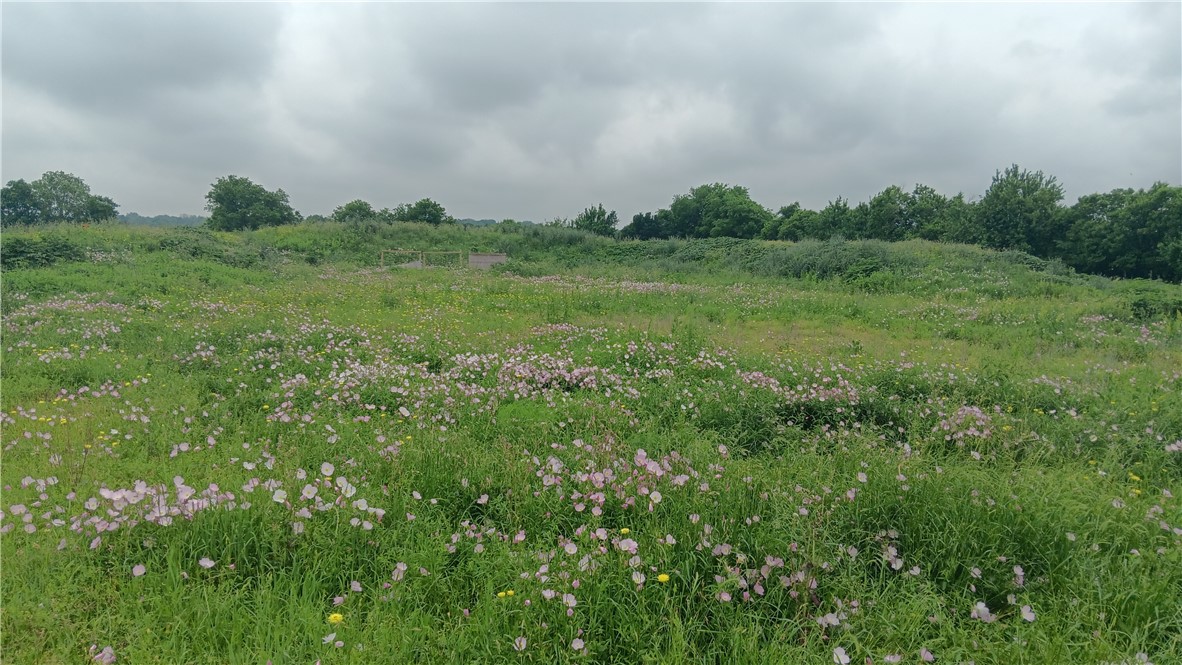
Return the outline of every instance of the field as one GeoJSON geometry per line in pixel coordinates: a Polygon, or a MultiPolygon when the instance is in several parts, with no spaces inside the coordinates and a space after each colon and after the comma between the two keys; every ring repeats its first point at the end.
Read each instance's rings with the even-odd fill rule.
{"type": "Polygon", "coordinates": [[[363,230],[326,225],[232,235],[114,227],[5,234],[2,364],[2,660],[6,663],[864,663],[1178,663],[1182,657],[1182,286],[1081,277],[1028,257],[922,243],[616,242],[560,231],[363,230]],[[376,269],[378,247],[508,250],[512,263],[494,271],[376,269]]]}

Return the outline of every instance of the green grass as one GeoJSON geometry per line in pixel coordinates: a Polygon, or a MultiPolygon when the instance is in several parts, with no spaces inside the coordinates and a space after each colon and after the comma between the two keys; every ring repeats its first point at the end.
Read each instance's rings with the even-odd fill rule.
{"type": "Polygon", "coordinates": [[[616,242],[569,231],[340,226],[327,223],[231,234],[118,226],[5,234],[3,279],[0,660],[16,663],[84,663],[108,645],[122,663],[619,662],[829,663],[840,646],[855,664],[896,654],[915,664],[926,649],[941,663],[1114,663],[1182,661],[1182,369],[1182,286],[1081,276],[1029,257],[927,243],[770,243],[728,240],[616,242]],[[379,247],[506,251],[512,262],[497,272],[374,270],[379,247]],[[993,620],[970,616],[981,602],[993,620]]]}

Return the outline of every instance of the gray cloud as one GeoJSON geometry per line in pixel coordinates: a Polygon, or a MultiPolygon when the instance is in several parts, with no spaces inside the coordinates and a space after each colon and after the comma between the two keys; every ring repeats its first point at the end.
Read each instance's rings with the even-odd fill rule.
{"type": "Polygon", "coordinates": [[[561,4],[381,4],[311,5],[163,4],[5,4],[3,8],[3,178],[36,178],[43,170],[69,170],[139,213],[197,212],[212,180],[232,172],[287,191],[304,213],[323,212],[358,196],[384,207],[430,195],[458,216],[535,218],[567,216],[600,201],[623,216],[667,205],[672,196],[709,181],[748,185],[756,199],[772,208],[797,200],[815,208],[840,195],[859,201],[892,184],[928,183],[944,193],[983,193],[994,171],[1013,162],[1056,175],[1073,195],[1164,180],[1182,183],[1182,19],[1178,4],[1133,5],[561,4]]]}

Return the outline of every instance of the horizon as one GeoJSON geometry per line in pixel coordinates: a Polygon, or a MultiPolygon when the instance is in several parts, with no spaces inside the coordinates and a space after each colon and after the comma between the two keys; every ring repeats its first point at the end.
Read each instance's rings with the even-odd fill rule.
{"type": "Polygon", "coordinates": [[[318,215],[359,197],[380,208],[427,197],[442,203],[455,217],[540,220],[569,217],[598,202],[626,217],[657,209],[697,185],[719,182],[748,187],[754,200],[773,208],[796,201],[813,210],[838,197],[862,202],[892,184],[909,190],[921,182],[947,195],[980,196],[995,172],[1013,164],[1058,178],[1070,202],[1085,194],[1182,180],[1182,6],[1174,3],[1060,5],[800,4],[750,5],[594,5],[8,4],[3,5],[3,180],[31,179],[50,169],[74,173],[128,210],[147,215],[203,214],[204,195],[215,178],[232,173],[290,194],[294,208],[318,215]]]}

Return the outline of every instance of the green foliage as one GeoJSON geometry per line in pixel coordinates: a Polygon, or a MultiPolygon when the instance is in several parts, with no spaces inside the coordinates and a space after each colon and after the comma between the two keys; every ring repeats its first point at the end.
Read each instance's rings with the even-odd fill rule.
{"type": "Polygon", "coordinates": [[[402,204],[393,210],[390,216],[391,221],[404,222],[420,222],[437,226],[443,224],[455,224],[455,219],[449,215],[441,204],[428,198],[424,198],[412,204],[402,204]]]}
{"type": "Polygon", "coordinates": [[[378,212],[368,202],[358,199],[342,205],[333,210],[331,217],[333,221],[345,223],[351,222],[356,223],[364,222],[373,220],[378,217],[378,212]]]}
{"type": "MultiPolygon", "coordinates": [[[[1019,663],[1179,661],[1179,486],[1182,471],[1175,442],[1182,430],[1180,287],[1159,282],[1082,277],[1026,254],[920,241],[771,242],[726,238],[618,242],[571,228],[465,229],[447,226],[325,223],[270,227],[239,233],[115,226],[53,229],[91,256],[46,267],[4,267],[5,347],[0,375],[6,436],[2,477],[5,662],[93,662],[89,647],[111,646],[119,662],[539,662],[831,663],[839,646],[856,662],[933,651],[938,662],[1019,663]],[[513,255],[515,273],[359,270],[375,246],[503,249],[513,255]],[[143,519],[159,498],[178,512],[168,526],[143,519]],[[128,261],[93,258],[114,247],[131,248],[128,261]],[[252,253],[263,259],[250,269],[223,263],[252,253]],[[299,258],[314,248],[322,253],[314,270],[299,258]],[[977,603],[987,604],[992,621],[971,617],[977,603]]],[[[1,240],[48,236],[20,229],[1,240]]]]}
{"type": "Polygon", "coordinates": [[[992,184],[979,204],[977,212],[985,246],[995,249],[1015,249],[1046,257],[1051,255],[1064,230],[1058,203],[1063,199],[1063,188],[1053,176],[1046,176],[1040,171],[1032,172],[1019,168],[1016,164],[995,174],[992,184]]]}
{"type": "Polygon", "coordinates": [[[14,269],[44,267],[60,262],[82,260],[85,255],[84,249],[73,242],[63,233],[40,233],[24,235],[15,234],[10,232],[0,237],[0,268],[6,271],[14,269]]]}
{"type": "Polygon", "coordinates": [[[291,225],[300,221],[300,215],[290,205],[288,195],[281,189],[270,191],[244,177],[232,175],[219,178],[206,195],[207,207],[211,214],[207,224],[210,229],[221,231],[232,231],[251,230],[269,226],[291,225]]]}
{"type": "Polygon", "coordinates": [[[891,241],[898,241],[912,236],[916,225],[909,217],[910,197],[900,187],[892,185],[875,196],[867,203],[859,204],[853,211],[850,230],[845,236],[852,239],[875,239],[891,241]]]}
{"type": "Polygon", "coordinates": [[[0,192],[0,224],[7,226],[65,222],[70,223],[98,222],[116,218],[118,205],[108,197],[91,194],[89,185],[75,175],[59,171],[50,171],[31,184],[21,180],[10,181],[0,192]]]}
{"type": "Polygon", "coordinates": [[[89,218],[90,187],[80,178],[64,172],[46,172],[39,180],[32,182],[32,189],[41,208],[41,219],[46,222],[67,221],[78,221],[89,218]]]}
{"type": "Polygon", "coordinates": [[[669,213],[665,209],[656,214],[652,213],[639,213],[633,216],[632,222],[620,230],[619,237],[641,240],[670,237],[663,227],[660,213],[669,213]]]}
{"type": "Polygon", "coordinates": [[[205,223],[207,218],[195,215],[166,215],[144,216],[134,212],[119,215],[118,220],[124,223],[143,226],[164,227],[200,226],[205,223]]]}
{"type": "Polygon", "coordinates": [[[594,207],[588,208],[574,218],[570,224],[573,228],[604,236],[615,236],[618,217],[616,211],[607,212],[601,203],[594,207]]]}
{"type": "Polygon", "coordinates": [[[1182,280],[1182,187],[1175,187],[1159,182],[1148,190],[1117,189],[1105,194],[1086,195],[1064,213],[1067,232],[1058,251],[1070,265],[1081,271],[1127,277],[1154,277],[1174,281],[1182,280]]]}
{"type": "Polygon", "coordinates": [[[0,190],[0,223],[4,226],[38,224],[41,220],[41,207],[38,201],[37,195],[32,186],[24,180],[11,181],[0,190]]]}
{"type": "Polygon", "coordinates": [[[654,215],[649,214],[634,216],[632,223],[620,232],[622,237],[643,239],[676,237],[691,238],[722,237],[755,238],[774,220],[771,212],[751,199],[746,187],[714,183],[693,188],[688,194],[676,196],[668,209],[663,209],[654,215]]]}

